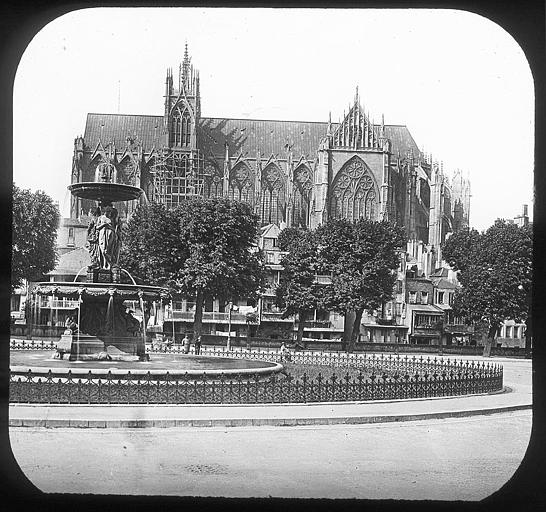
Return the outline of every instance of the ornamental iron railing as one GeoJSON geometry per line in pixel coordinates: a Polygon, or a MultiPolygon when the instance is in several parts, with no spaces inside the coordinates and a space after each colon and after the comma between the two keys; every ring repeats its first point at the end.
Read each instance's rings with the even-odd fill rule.
{"type": "MultiPolygon", "coordinates": [[[[330,367],[328,376],[319,373],[311,378],[307,372],[295,377],[288,373],[272,375],[268,377],[220,374],[216,376],[165,373],[160,375],[149,373],[115,375],[108,371],[90,371],[85,375],[73,374],[71,370],[52,370],[39,375],[31,371],[10,371],[10,402],[24,403],[135,404],[173,404],[298,403],[385,400],[464,395],[495,392],[503,389],[503,367],[496,364],[428,357],[335,353],[312,351],[290,353],[291,364],[313,367],[330,367]]],[[[203,347],[201,355],[274,361],[282,361],[284,357],[280,352],[269,350],[227,350],[222,347],[203,347]]],[[[182,351],[177,347],[153,352],[176,353],[182,351]]],[[[32,346],[38,350],[52,347],[37,343],[32,346]]]]}
{"type": "Polygon", "coordinates": [[[374,374],[367,376],[361,372],[356,375],[344,374],[333,374],[326,378],[319,373],[315,378],[309,378],[306,373],[296,379],[289,375],[273,376],[265,380],[257,376],[251,378],[240,376],[234,378],[223,375],[211,379],[205,375],[199,377],[187,375],[153,375],[149,372],[144,375],[133,375],[129,372],[123,377],[109,373],[99,378],[90,371],[86,377],[70,373],[61,374],[50,371],[45,375],[38,376],[29,371],[23,373],[12,372],[10,380],[10,401],[20,403],[123,404],[242,404],[331,402],[389,400],[464,395],[495,392],[502,389],[502,368],[474,369],[467,371],[445,371],[438,373],[380,375],[374,374]]]}

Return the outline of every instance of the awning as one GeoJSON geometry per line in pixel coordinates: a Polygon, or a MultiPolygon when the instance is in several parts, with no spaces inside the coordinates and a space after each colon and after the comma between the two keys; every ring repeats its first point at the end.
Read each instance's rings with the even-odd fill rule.
{"type": "Polygon", "coordinates": [[[422,304],[408,304],[408,309],[417,313],[439,314],[438,315],[445,313],[444,312],[444,311],[438,307],[434,305],[422,304]]]}
{"type": "Polygon", "coordinates": [[[404,325],[385,325],[366,323],[362,323],[361,326],[368,328],[392,329],[409,329],[409,327],[404,325]]]}

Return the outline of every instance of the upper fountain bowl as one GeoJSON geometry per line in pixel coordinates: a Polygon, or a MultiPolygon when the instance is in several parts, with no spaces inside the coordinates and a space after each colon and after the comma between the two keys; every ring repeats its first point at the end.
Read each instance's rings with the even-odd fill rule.
{"type": "Polygon", "coordinates": [[[139,198],[143,191],[138,187],[118,183],[104,182],[82,182],[70,185],[68,188],[74,196],[85,199],[95,200],[101,203],[109,203],[133,200],[139,198]]]}

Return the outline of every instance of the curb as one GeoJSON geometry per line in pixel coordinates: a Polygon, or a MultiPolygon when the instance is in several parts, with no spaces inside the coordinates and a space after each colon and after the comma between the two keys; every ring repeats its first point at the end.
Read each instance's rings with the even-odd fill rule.
{"type": "Polygon", "coordinates": [[[478,416],[532,409],[532,404],[482,409],[401,415],[392,415],[304,418],[274,418],[204,419],[189,419],[103,420],[64,419],[31,419],[17,418],[9,419],[9,427],[72,428],[160,428],[193,427],[238,427],[261,426],[289,426],[384,423],[478,416]]]}

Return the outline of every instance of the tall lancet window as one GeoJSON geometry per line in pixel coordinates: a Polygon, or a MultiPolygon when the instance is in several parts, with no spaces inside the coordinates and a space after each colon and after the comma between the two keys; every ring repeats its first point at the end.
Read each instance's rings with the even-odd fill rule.
{"type": "Polygon", "coordinates": [[[247,165],[243,163],[239,163],[231,170],[230,175],[228,195],[229,199],[242,201],[245,202],[251,202],[252,194],[252,186],[251,173],[247,165]]]}
{"type": "Polygon", "coordinates": [[[223,175],[215,165],[210,164],[205,167],[205,197],[218,198],[223,196],[223,175]]]}
{"type": "Polygon", "coordinates": [[[361,159],[355,157],[346,163],[336,177],[332,189],[332,194],[331,211],[334,218],[344,218],[350,220],[356,220],[360,218],[364,218],[372,220],[376,220],[377,216],[377,195],[375,182],[369,170],[361,159]]]}
{"type": "Polygon", "coordinates": [[[262,171],[262,193],[261,216],[261,220],[263,224],[274,224],[278,225],[285,220],[285,183],[284,176],[276,165],[270,164],[262,171]]]}
{"type": "Polygon", "coordinates": [[[182,115],[182,125],[181,127],[182,131],[181,135],[182,145],[189,146],[191,138],[191,117],[189,112],[186,109],[182,115]]]}
{"type": "Polygon", "coordinates": [[[171,127],[171,140],[173,146],[189,146],[191,139],[191,115],[187,108],[182,111],[177,107],[173,113],[171,127]]]}
{"type": "Polygon", "coordinates": [[[312,184],[312,177],[311,170],[306,165],[302,164],[294,171],[294,200],[292,222],[294,226],[301,227],[306,227],[308,223],[310,203],[312,184]]]}

